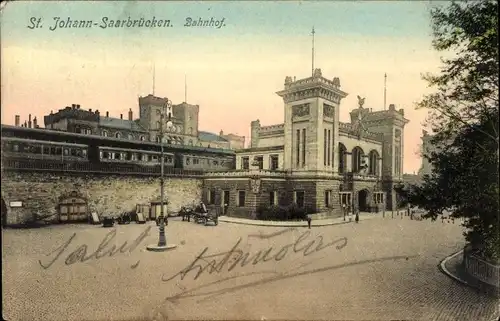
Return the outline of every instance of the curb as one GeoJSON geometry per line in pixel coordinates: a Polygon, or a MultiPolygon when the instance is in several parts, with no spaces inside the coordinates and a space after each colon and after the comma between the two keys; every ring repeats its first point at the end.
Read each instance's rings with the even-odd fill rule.
{"type": "MultiPolygon", "coordinates": [[[[231,221],[221,220],[219,217],[219,222],[223,222],[226,223],[244,225],[255,226],[276,227],[308,227],[307,223],[294,224],[294,225],[278,223],[278,224],[255,223],[251,222],[243,222],[231,221]]],[[[346,221],[346,222],[342,221],[342,222],[327,223],[315,224],[311,223],[311,227],[316,227],[327,226],[345,224],[349,223],[353,223],[354,222],[350,222],[346,221]]]]}
{"type": "MultiPolygon", "coordinates": [[[[308,227],[308,223],[287,224],[283,224],[283,222],[279,222],[276,224],[262,223],[258,223],[251,220],[245,221],[239,221],[225,220],[219,217],[219,222],[223,222],[225,223],[245,225],[254,226],[277,227],[308,227]]],[[[318,227],[338,225],[344,224],[355,223],[355,221],[342,221],[338,222],[320,223],[314,223],[315,221],[317,222],[322,220],[313,220],[311,223],[311,227],[318,227]]],[[[360,218],[359,222],[366,220],[371,220],[365,218],[364,220],[360,218]]]]}
{"type": "Polygon", "coordinates": [[[439,268],[441,271],[443,273],[454,280],[465,285],[475,288],[474,286],[473,286],[468,282],[458,277],[453,274],[446,268],[445,264],[450,260],[463,253],[463,250],[461,250],[449,256],[448,256],[441,261],[439,265],[439,268]]]}
{"type": "MultiPolygon", "coordinates": [[[[438,266],[441,272],[449,277],[454,280],[465,285],[474,289],[477,289],[477,287],[462,279],[456,276],[447,269],[445,265],[448,261],[463,253],[463,249],[443,259],[438,266]]],[[[500,321],[500,316],[491,319],[490,321],[500,321]]]]}

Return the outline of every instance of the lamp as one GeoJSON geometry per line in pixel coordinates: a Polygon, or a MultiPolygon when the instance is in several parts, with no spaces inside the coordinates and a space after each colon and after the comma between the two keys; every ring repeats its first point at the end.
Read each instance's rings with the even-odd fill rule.
{"type": "Polygon", "coordinates": [[[174,244],[167,244],[165,229],[165,226],[168,225],[168,216],[165,220],[164,211],[164,153],[163,144],[164,138],[163,125],[166,115],[166,124],[167,128],[171,128],[173,124],[172,119],[172,102],[166,97],[166,102],[160,114],[160,132],[161,162],[160,190],[160,204],[159,229],[159,239],[158,243],[147,246],[147,250],[151,251],[161,252],[178,247],[174,244]]]}

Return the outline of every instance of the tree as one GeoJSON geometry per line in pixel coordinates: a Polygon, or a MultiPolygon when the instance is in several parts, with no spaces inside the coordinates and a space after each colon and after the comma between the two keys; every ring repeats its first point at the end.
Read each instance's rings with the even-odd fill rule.
{"type": "Polygon", "coordinates": [[[498,127],[499,123],[498,86],[499,63],[498,54],[498,1],[462,1],[451,3],[448,7],[432,9],[431,16],[434,37],[433,44],[434,49],[447,54],[450,58],[442,58],[442,69],[438,75],[425,74],[423,77],[435,91],[425,97],[417,104],[417,108],[425,108],[429,110],[428,124],[435,134],[430,142],[439,149],[425,156],[433,166],[432,174],[424,176],[422,184],[398,189],[406,201],[427,211],[423,218],[435,219],[446,212],[450,212],[452,217],[465,219],[466,239],[478,253],[487,259],[500,260],[498,164],[499,160],[499,140],[498,127]]]}

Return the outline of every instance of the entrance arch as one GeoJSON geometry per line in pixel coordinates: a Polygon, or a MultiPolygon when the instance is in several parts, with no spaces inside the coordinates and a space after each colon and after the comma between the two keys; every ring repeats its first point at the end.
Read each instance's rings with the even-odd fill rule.
{"type": "Polygon", "coordinates": [[[358,208],[360,212],[365,212],[369,211],[369,207],[368,198],[369,192],[367,189],[363,189],[363,190],[358,191],[358,208]]]}

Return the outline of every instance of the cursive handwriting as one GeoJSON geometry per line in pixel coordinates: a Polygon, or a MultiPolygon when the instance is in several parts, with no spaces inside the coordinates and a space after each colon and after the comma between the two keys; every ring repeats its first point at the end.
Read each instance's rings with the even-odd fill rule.
{"type": "Polygon", "coordinates": [[[316,274],[354,266],[369,264],[377,262],[407,260],[410,258],[415,258],[418,256],[408,256],[397,256],[374,259],[370,259],[329,266],[320,268],[311,269],[303,271],[293,271],[293,270],[282,272],[271,271],[255,272],[248,273],[235,276],[231,276],[189,289],[185,289],[181,292],[175,295],[165,298],[165,300],[174,303],[179,300],[198,297],[205,297],[205,298],[197,301],[198,303],[227,293],[236,292],[248,288],[270,283],[302,276],[316,274]],[[270,276],[254,281],[242,284],[234,285],[224,288],[220,288],[219,285],[228,281],[252,275],[257,275],[259,274],[270,274],[270,276]],[[216,285],[215,289],[202,291],[202,290],[216,285]]]}
{"type": "MultiPolygon", "coordinates": [[[[305,257],[323,250],[337,244],[336,249],[340,250],[347,245],[347,238],[343,237],[328,243],[324,244],[323,240],[323,236],[320,235],[306,243],[307,239],[312,233],[308,230],[299,236],[295,242],[287,244],[276,250],[272,246],[266,249],[257,251],[254,255],[239,249],[242,239],[240,237],[230,251],[207,255],[209,248],[207,247],[185,268],[171,277],[162,276],[162,281],[167,282],[179,276],[182,281],[191,271],[195,271],[193,279],[196,280],[206,271],[210,274],[222,272],[226,266],[229,273],[238,266],[244,267],[251,263],[253,266],[270,261],[281,261],[291,253],[300,253],[305,257]],[[219,262],[217,258],[221,258],[219,262]]],[[[293,228],[269,235],[251,235],[264,239],[269,239],[293,230],[293,228]]]]}
{"type": "MultiPolygon", "coordinates": [[[[116,237],[116,228],[107,233],[94,253],[87,256],[88,246],[85,244],[81,245],[75,250],[68,255],[64,261],[66,265],[71,265],[80,262],[85,262],[91,260],[91,259],[96,260],[106,256],[111,257],[118,253],[133,252],[149,234],[152,226],[148,226],[134,241],[129,244],[126,240],[119,248],[115,245],[108,246],[111,241],[116,237]]],[[[49,257],[57,252],[54,258],[47,264],[43,264],[39,259],[39,263],[42,268],[47,269],[53,265],[65,251],[76,237],[76,233],[74,233],[65,243],[52,252],[45,256],[49,257]]],[[[136,268],[140,262],[138,261],[130,267],[132,268],[136,268]]]]}

